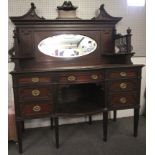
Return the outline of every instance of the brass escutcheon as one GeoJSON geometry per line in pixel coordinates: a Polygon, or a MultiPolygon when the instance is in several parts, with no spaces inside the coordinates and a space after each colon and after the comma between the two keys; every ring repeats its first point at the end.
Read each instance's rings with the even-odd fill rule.
{"type": "Polygon", "coordinates": [[[35,82],[39,82],[39,78],[37,77],[35,77],[31,79],[33,81],[31,82],[37,83],[35,82]]]}
{"type": "Polygon", "coordinates": [[[127,88],[127,84],[125,83],[121,83],[120,86],[121,89],[123,89],[127,88]]]}
{"type": "Polygon", "coordinates": [[[123,104],[127,102],[127,101],[125,97],[121,97],[120,99],[120,103],[124,103],[123,104]]]}
{"type": "Polygon", "coordinates": [[[36,89],[34,90],[32,90],[32,95],[35,96],[39,96],[40,95],[40,91],[36,89]]]}
{"type": "Polygon", "coordinates": [[[41,110],[41,107],[37,105],[33,107],[33,111],[38,112],[41,110]]]}
{"type": "Polygon", "coordinates": [[[98,76],[96,74],[92,74],[94,75],[91,75],[91,78],[94,80],[98,79],[98,76]]]}
{"type": "Polygon", "coordinates": [[[127,74],[126,72],[120,72],[120,76],[124,77],[128,75],[127,74]]]}
{"type": "Polygon", "coordinates": [[[67,80],[70,81],[75,81],[76,79],[76,77],[72,75],[71,75],[67,77],[67,80]]]}

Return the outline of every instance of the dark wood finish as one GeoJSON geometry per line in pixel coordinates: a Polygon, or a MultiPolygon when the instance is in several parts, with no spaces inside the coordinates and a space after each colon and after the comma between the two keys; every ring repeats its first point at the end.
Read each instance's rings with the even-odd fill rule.
{"type": "Polygon", "coordinates": [[[137,137],[138,135],[138,129],[139,115],[139,108],[135,108],[134,111],[134,137],[137,137]]]}
{"type": "Polygon", "coordinates": [[[103,113],[103,140],[106,141],[107,141],[107,136],[108,122],[108,112],[106,108],[103,113]]]}
{"type": "Polygon", "coordinates": [[[122,108],[127,108],[131,106],[136,106],[137,102],[137,94],[135,93],[128,93],[130,92],[124,93],[121,92],[116,94],[110,95],[108,99],[109,99],[109,107],[114,108],[116,107],[117,109],[117,107],[122,108]]]}
{"type": "Polygon", "coordinates": [[[16,120],[16,124],[17,136],[18,143],[19,149],[19,153],[22,153],[23,152],[22,141],[22,122],[18,120],[16,120]]]}
{"type": "Polygon", "coordinates": [[[42,77],[38,76],[28,77],[23,76],[25,77],[22,77],[18,79],[18,83],[22,85],[23,84],[33,84],[36,83],[34,84],[43,83],[50,83],[51,80],[50,77],[42,77]]]}
{"type": "Polygon", "coordinates": [[[114,81],[110,81],[109,84],[109,91],[113,92],[122,91],[133,91],[137,89],[138,87],[137,80],[128,80],[130,79],[126,80],[114,81]]]}
{"type": "Polygon", "coordinates": [[[50,114],[51,110],[50,103],[49,105],[46,101],[45,103],[38,103],[40,104],[36,103],[32,103],[32,104],[30,103],[26,104],[26,103],[23,105],[21,105],[21,113],[23,117],[35,116],[35,118],[38,114],[39,116],[41,115],[50,114]]]}
{"type": "Polygon", "coordinates": [[[54,123],[53,117],[52,116],[50,120],[51,124],[51,128],[52,130],[54,126],[53,122],[54,123]]]}
{"type": "Polygon", "coordinates": [[[46,88],[42,87],[35,87],[31,88],[19,88],[19,99],[20,101],[25,100],[34,99],[45,98],[49,98],[49,88],[45,87],[46,88]]]}
{"type": "Polygon", "coordinates": [[[58,128],[59,124],[58,120],[59,122],[58,117],[56,117],[55,119],[54,117],[55,127],[55,136],[56,144],[56,148],[59,148],[59,126],[58,128]]]}
{"type": "MultiPolygon", "coordinates": [[[[13,81],[13,85],[18,139],[19,147],[19,152],[22,152],[22,139],[21,122],[27,119],[31,119],[47,117],[51,120],[51,129],[55,123],[55,129],[56,147],[59,148],[59,129],[58,118],[61,116],[89,116],[89,123],[93,122],[92,121],[91,115],[98,113],[103,113],[103,138],[105,142],[107,140],[108,116],[109,111],[114,110],[114,121],[116,117],[116,110],[131,109],[135,109],[134,118],[134,136],[137,136],[138,124],[138,119],[140,99],[141,71],[142,65],[133,65],[130,58],[133,56],[131,42],[131,30],[127,29],[127,35],[117,35],[115,25],[121,20],[121,17],[113,17],[106,12],[103,5],[101,5],[99,15],[89,20],[83,20],[77,19],[71,20],[67,19],[51,20],[46,20],[38,16],[35,11],[36,7],[32,2],[31,4],[31,8],[25,15],[18,17],[10,17],[11,21],[15,24],[14,37],[14,47],[9,52],[11,59],[15,64],[15,69],[11,72],[13,81]],[[95,51],[87,55],[76,58],[59,58],[48,56],[40,52],[37,45],[45,38],[54,36],[60,34],[79,34],[90,37],[96,41],[97,47],[95,51]],[[121,47],[115,43],[123,40],[125,46],[121,47]],[[115,45],[119,46],[120,51],[116,54],[115,49],[115,45]]],[[[68,10],[75,8],[69,2],[65,2],[64,5],[57,9],[68,10]]]]}
{"type": "Polygon", "coordinates": [[[113,121],[115,122],[117,119],[117,110],[114,110],[113,113],[113,121]]]}
{"type": "Polygon", "coordinates": [[[88,122],[91,126],[92,122],[92,116],[90,114],[89,118],[89,122],[88,122]]]}
{"type": "Polygon", "coordinates": [[[23,120],[22,123],[22,131],[25,132],[25,124],[23,120]]]}
{"type": "Polygon", "coordinates": [[[81,72],[77,71],[79,72],[73,72],[65,73],[58,75],[58,76],[60,83],[91,83],[95,82],[96,84],[96,82],[103,81],[104,77],[104,75],[102,71],[97,71],[99,72],[95,71],[93,72],[92,70],[91,72],[89,71],[81,72]]]}
{"type": "Polygon", "coordinates": [[[138,70],[135,68],[128,68],[128,70],[124,69],[120,69],[119,67],[119,69],[111,70],[107,70],[107,74],[106,77],[110,79],[115,79],[120,78],[118,79],[128,78],[132,78],[137,77],[138,73],[138,70]]]}

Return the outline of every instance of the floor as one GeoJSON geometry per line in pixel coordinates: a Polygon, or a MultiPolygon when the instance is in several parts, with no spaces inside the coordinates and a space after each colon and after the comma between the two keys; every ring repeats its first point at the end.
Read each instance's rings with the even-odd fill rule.
{"type": "MultiPolygon", "coordinates": [[[[29,129],[26,130],[23,136],[23,155],[146,155],[146,121],[144,116],[140,116],[139,127],[139,134],[137,138],[132,136],[133,132],[133,119],[132,117],[117,119],[116,123],[109,119],[108,134],[108,141],[103,143],[102,138],[102,121],[93,122],[91,126],[87,123],[81,123],[69,125],[64,125],[60,126],[60,148],[58,149],[55,148],[55,143],[54,130],[51,130],[50,127],[43,128],[29,129]]],[[[18,155],[18,149],[16,144],[12,142],[9,142],[8,155],[18,155]]]]}

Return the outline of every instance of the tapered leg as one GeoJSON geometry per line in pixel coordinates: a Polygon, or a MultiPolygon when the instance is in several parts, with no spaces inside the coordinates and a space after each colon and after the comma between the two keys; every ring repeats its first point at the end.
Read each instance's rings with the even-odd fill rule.
{"type": "Polygon", "coordinates": [[[139,115],[139,108],[137,109],[138,108],[134,109],[134,137],[137,137],[138,133],[138,129],[139,115]]]}
{"type": "Polygon", "coordinates": [[[54,124],[53,119],[51,116],[50,120],[51,124],[51,129],[53,129],[53,122],[54,124]]]}
{"type": "Polygon", "coordinates": [[[22,153],[23,152],[22,145],[22,122],[20,121],[16,121],[17,137],[18,141],[19,153],[22,153]]]}
{"type": "Polygon", "coordinates": [[[117,111],[115,109],[113,112],[113,121],[116,121],[117,115],[117,111]]]}
{"type": "Polygon", "coordinates": [[[24,121],[25,120],[21,121],[22,129],[23,133],[25,130],[25,128],[24,121]]]}
{"type": "Polygon", "coordinates": [[[90,114],[89,119],[89,123],[91,126],[92,122],[92,116],[90,114]]]}
{"type": "Polygon", "coordinates": [[[104,111],[103,114],[103,140],[106,141],[107,141],[107,134],[108,120],[108,111],[104,111]]]}
{"type": "Polygon", "coordinates": [[[55,127],[55,134],[56,144],[56,148],[59,148],[59,130],[58,117],[56,117],[55,119],[54,117],[55,127]]]}

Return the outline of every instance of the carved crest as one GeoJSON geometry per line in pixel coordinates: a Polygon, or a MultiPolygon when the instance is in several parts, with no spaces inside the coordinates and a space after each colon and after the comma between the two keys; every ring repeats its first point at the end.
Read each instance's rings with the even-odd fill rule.
{"type": "Polygon", "coordinates": [[[61,6],[57,6],[58,11],[59,10],[63,10],[68,11],[75,10],[79,7],[75,7],[74,4],[73,6],[71,1],[70,1],[64,1],[63,5],[61,6]]]}

